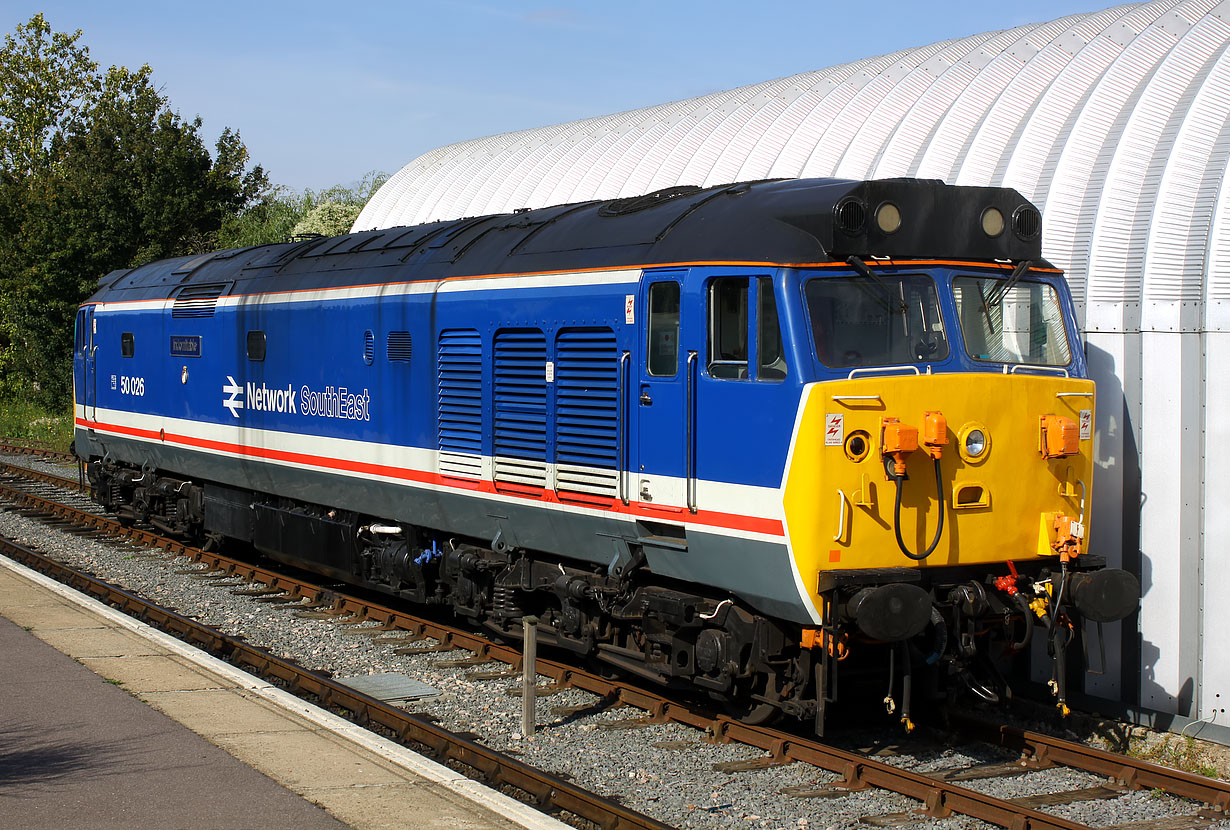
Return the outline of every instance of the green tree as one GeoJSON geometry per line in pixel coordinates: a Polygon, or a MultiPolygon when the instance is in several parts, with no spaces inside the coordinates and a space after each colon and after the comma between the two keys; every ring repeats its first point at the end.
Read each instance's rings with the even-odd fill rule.
{"type": "Polygon", "coordinates": [[[98,91],[97,65],[89,58],[88,50],[78,44],[82,31],[72,34],[54,33],[41,14],[36,14],[29,22],[18,26],[15,33],[6,35],[0,54],[0,393],[10,393],[23,386],[14,377],[30,339],[26,334],[33,316],[27,279],[29,251],[20,235],[31,207],[52,198],[52,175],[61,156],[62,136],[80,124],[83,109],[98,91]]]}
{"type": "Polygon", "coordinates": [[[0,136],[0,171],[7,176],[24,177],[35,175],[54,162],[56,155],[52,149],[53,138],[79,126],[82,113],[99,90],[98,66],[89,58],[88,49],[77,44],[82,34],[81,29],[72,34],[54,33],[40,12],[5,38],[4,48],[0,50],[0,136]]]}
{"type": "Polygon", "coordinates": [[[268,191],[247,209],[224,220],[218,240],[223,248],[283,242],[298,234],[318,233],[324,235],[347,234],[362,207],[388,178],[388,174],[371,170],[359,180],[349,185],[339,184],[318,192],[308,189],[299,193],[280,187],[268,191]]]}
{"type": "Polygon", "coordinates": [[[235,248],[287,241],[292,235],[293,228],[303,215],[300,196],[279,185],[261,194],[261,198],[240,213],[224,217],[218,236],[219,248],[235,248]]]}
{"type": "Polygon", "coordinates": [[[249,157],[238,133],[225,128],[211,155],[201,137],[201,120],[184,120],[154,86],[148,64],[135,71],[116,66],[101,74],[78,41],[81,34],[55,34],[40,14],[7,38],[0,54],[0,78],[5,82],[0,113],[0,394],[33,394],[50,405],[66,400],[70,389],[72,322],[76,307],[108,272],[158,258],[200,252],[216,247],[224,221],[246,209],[269,185],[260,166],[248,170],[249,157]]]}

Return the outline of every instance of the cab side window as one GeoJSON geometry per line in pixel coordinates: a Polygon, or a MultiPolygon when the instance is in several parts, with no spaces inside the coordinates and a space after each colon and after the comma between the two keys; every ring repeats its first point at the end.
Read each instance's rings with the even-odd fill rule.
{"type": "Polygon", "coordinates": [[[788,375],[775,296],[771,279],[761,278],[756,280],[758,292],[757,345],[757,378],[763,380],[782,380],[788,375]]]}
{"type": "Polygon", "coordinates": [[[86,312],[83,310],[78,312],[76,319],[75,329],[77,344],[77,352],[83,356],[86,355],[89,338],[87,329],[86,312]]]}
{"type": "Polygon", "coordinates": [[[708,372],[711,377],[729,379],[746,379],[748,375],[748,278],[720,278],[712,281],[708,292],[709,304],[709,341],[708,372]]]}
{"type": "Polygon", "coordinates": [[[787,367],[772,279],[765,277],[715,278],[710,284],[708,295],[709,327],[709,346],[707,372],[712,377],[722,379],[750,379],[776,381],[787,377],[787,367]]]}

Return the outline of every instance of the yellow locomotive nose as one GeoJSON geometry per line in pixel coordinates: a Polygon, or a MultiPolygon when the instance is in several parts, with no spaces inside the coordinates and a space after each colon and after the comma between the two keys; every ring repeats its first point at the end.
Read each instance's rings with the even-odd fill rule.
{"type": "Polygon", "coordinates": [[[962,565],[1078,555],[1089,544],[1084,519],[1091,481],[1093,382],[1081,378],[985,374],[866,377],[812,385],[807,391],[786,478],[784,502],[787,530],[799,573],[814,593],[820,571],[918,566],[907,553],[925,550],[934,538],[934,549],[921,565],[962,565]]]}

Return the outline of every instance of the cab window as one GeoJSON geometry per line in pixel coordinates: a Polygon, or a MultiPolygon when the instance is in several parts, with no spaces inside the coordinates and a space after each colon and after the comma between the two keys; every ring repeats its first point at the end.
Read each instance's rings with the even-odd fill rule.
{"type": "Polygon", "coordinates": [[[823,364],[832,368],[849,368],[899,365],[942,360],[948,357],[949,351],[935,285],[930,277],[918,275],[884,275],[873,281],[863,277],[814,278],[805,284],[805,296],[817,355],[823,364]]]}
{"type": "Polygon", "coordinates": [[[975,360],[1002,363],[1066,366],[1071,358],[1060,302],[1053,286],[1038,282],[968,276],[953,279],[953,286],[960,324],[967,352],[975,360]]]}

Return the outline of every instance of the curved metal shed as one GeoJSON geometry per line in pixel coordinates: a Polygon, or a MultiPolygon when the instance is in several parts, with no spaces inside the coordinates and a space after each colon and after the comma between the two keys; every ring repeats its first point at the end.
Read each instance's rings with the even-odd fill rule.
{"type": "Polygon", "coordinates": [[[1218,453],[1230,447],[1230,384],[1216,371],[1230,363],[1230,195],[1224,185],[1230,147],[1230,2],[1156,0],[945,42],[720,93],[598,118],[478,139],[434,150],[410,162],[376,193],[354,224],[360,230],[594,199],[625,197],[679,184],[705,185],[774,177],[838,176],[854,179],[917,176],[958,184],[1012,186],[1044,210],[1044,256],[1066,270],[1081,315],[1090,367],[1099,383],[1098,463],[1093,510],[1094,548],[1140,572],[1145,590],[1139,636],[1108,641],[1106,674],[1086,676],[1086,688],[1097,696],[1138,701],[1145,709],[1213,723],[1208,732],[1228,741],[1226,701],[1230,699],[1230,616],[1218,610],[1230,577],[1230,475],[1217,473],[1218,453]]]}

